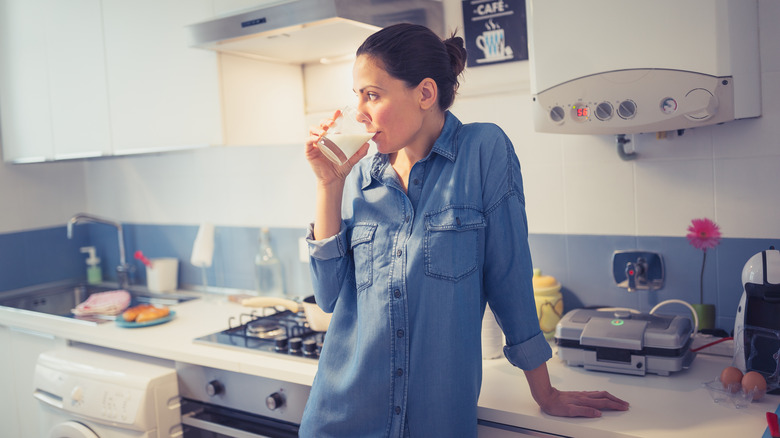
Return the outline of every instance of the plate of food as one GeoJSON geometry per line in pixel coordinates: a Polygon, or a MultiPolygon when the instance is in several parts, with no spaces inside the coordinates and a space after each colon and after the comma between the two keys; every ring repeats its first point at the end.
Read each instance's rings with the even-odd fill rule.
{"type": "Polygon", "coordinates": [[[167,323],[175,317],[175,312],[170,310],[167,306],[157,306],[149,304],[141,304],[129,308],[120,315],[117,316],[115,321],[117,326],[125,328],[136,328],[152,326],[167,323]]]}

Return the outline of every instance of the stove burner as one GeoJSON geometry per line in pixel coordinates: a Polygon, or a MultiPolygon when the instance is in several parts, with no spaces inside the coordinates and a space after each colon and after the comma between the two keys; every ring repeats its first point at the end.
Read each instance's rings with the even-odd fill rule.
{"type": "Polygon", "coordinates": [[[303,313],[297,313],[286,310],[274,313],[259,315],[254,312],[240,314],[238,318],[230,317],[228,321],[228,329],[220,332],[198,338],[194,341],[210,344],[214,344],[232,348],[256,350],[298,356],[317,360],[319,356],[326,332],[318,332],[311,330],[303,313]],[[238,325],[233,324],[238,321],[238,325]]]}
{"type": "Polygon", "coordinates": [[[263,339],[273,339],[280,335],[287,333],[285,327],[272,320],[267,320],[260,318],[246,324],[246,331],[248,336],[252,336],[263,339]]]}

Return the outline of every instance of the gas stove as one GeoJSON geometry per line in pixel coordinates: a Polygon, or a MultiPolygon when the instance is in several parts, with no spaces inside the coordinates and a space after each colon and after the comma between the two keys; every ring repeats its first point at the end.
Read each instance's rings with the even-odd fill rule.
{"type": "Polygon", "coordinates": [[[238,318],[230,317],[228,321],[228,329],[195,339],[195,342],[236,349],[281,354],[289,356],[318,360],[326,332],[317,332],[310,329],[302,312],[295,313],[288,310],[280,311],[272,310],[270,314],[259,314],[254,311],[250,313],[241,313],[238,318]]]}

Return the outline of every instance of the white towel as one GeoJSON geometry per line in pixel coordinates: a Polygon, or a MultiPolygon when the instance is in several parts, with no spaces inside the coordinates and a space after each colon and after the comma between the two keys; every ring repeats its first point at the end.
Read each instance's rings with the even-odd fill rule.
{"type": "Polygon", "coordinates": [[[199,229],[195,239],[190,261],[193,266],[200,267],[210,267],[213,259],[214,245],[214,225],[210,223],[202,223],[199,229]]]}
{"type": "Polygon", "coordinates": [[[74,309],[72,309],[72,313],[77,316],[92,315],[116,315],[122,312],[129,306],[131,299],[130,294],[124,290],[111,291],[95,293],[89,296],[85,301],[81,303],[74,309]]]}

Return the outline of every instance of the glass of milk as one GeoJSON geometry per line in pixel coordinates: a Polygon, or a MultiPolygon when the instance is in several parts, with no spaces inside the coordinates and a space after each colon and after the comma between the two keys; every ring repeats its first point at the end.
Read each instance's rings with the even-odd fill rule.
{"type": "Polygon", "coordinates": [[[370,140],[376,133],[371,131],[371,126],[370,119],[365,115],[357,110],[356,106],[347,106],[341,109],[334,122],[317,143],[319,148],[326,157],[338,165],[342,165],[357,152],[360,147],[370,140]]]}

